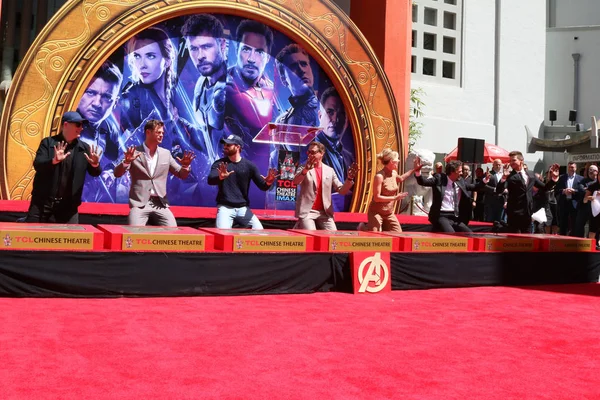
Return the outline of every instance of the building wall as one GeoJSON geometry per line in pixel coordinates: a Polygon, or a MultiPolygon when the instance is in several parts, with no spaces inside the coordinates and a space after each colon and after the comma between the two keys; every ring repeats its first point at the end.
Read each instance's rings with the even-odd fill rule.
{"type": "Polygon", "coordinates": [[[456,145],[458,137],[480,138],[493,142],[495,133],[493,124],[494,110],[494,0],[483,0],[474,2],[465,2],[463,6],[463,19],[462,78],[459,86],[428,81],[413,77],[412,88],[422,88],[425,93],[422,97],[425,116],[419,120],[423,123],[423,137],[417,142],[416,147],[429,149],[437,153],[449,153],[456,145]]]}
{"type": "MultiPolygon", "coordinates": [[[[438,153],[447,153],[455,147],[458,137],[480,138],[492,143],[496,143],[496,131],[498,135],[497,144],[509,150],[519,150],[525,153],[526,147],[525,125],[538,126],[542,122],[544,113],[546,0],[481,0],[465,2],[463,13],[463,74],[461,87],[455,87],[427,82],[413,78],[412,87],[422,87],[426,93],[422,101],[426,102],[423,135],[415,147],[426,148],[438,153]],[[497,17],[495,4],[500,1],[501,11],[497,17]],[[496,52],[496,35],[498,35],[498,52],[496,52]],[[498,65],[498,77],[494,72],[498,65]],[[496,32],[497,21],[499,28],[496,32]]],[[[540,155],[526,155],[527,162],[536,162],[540,155]]]]}
{"type": "Polygon", "coordinates": [[[577,110],[577,121],[584,124],[585,129],[589,128],[591,116],[600,117],[600,79],[598,79],[598,65],[600,65],[600,26],[585,28],[565,28],[549,29],[547,33],[548,40],[546,73],[548,80],[546,95],[545,114],[547,120],[549,109],[557,110],[558,118],[557,124],[568,124],[568,111],[575,108],[574,101],[574,67],[573,54],[580,54],[579,67],[579,92],[577,110]]]}
{"type": "Polygon", "coordinates": [[[555,27],[587,26],[592,25],[600,25],[600,1],[596,0],[552,0],[549,4],[554,7],[555,19],[555,27]]]}
{"type": "MultiPolygon", "coordinates": [[[[525,153],[527,144],[525,124],[535,133],[544,119],[545,67],[546,27],[546,0],[502,0],[501,15],[499,69],[498,145],[508,150],[519,150],[525,153]]],[[[529,163],[537,161],[543,154],[525,154],[525,158],[529,163]]]]}
{"type": "MultiPolygon", "coordinates": [[[[554,125],[569,125],[568,116],[569,110],[577,109],[577,122],[583,124],[584,130],[591,127],[591,115],[600,118],[600,81],[598,77],[598,65],[600,65],[600,2],[593,0],[579,0],[575,1],[561,0],[549,0],[549,11],[553,22],[547,30],[546,69],[545,123],[550,126],[549,115],[549,110],[557,110],[557,120],[554,125]],[[579,54],[579,82],[575,83],[575,63],[572,54],[579,54]],[[576,84],[579,89],[575,99],[575,88],[576,84]]],[[[546,152],[546,158],[552,156],[566,159],[566,154],[558,155],[546,152]]]]}

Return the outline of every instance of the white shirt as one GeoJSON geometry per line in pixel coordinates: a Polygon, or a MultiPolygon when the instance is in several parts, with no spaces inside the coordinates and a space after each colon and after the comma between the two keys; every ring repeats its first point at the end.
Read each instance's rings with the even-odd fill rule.
{"type": "MultiPolygon", "coordinates": [[[[568,175],[567,180],[567,188],[572,189],[573,187],[574,179],[575,175],[574,174],[572,175],[568,175]]],[[[572,197],[572,195],[571,194],[567,194],[567,199],[571,199],[572,197]]]]}
{"type": "Polygon", "coordinates": [[[456,196],[458,203],[460,200],[460,189],[458,185],[453,186],[453,181],[448,177],[448,182],[444,190],[441,207],[441,211],[448,212],[455,212],[454,201],[454,195],[453,191],[458,195],[456,196]]]}
{"type": "MultiPolygon", "coordinates": [[[[145,145],[147,144],[143,143],[144,151],[144,155],[146,158],[147,163],[149,168],[149,173],[151,177],[154,175],[154,172],[158,163],[158,150],[157,148],[155,152],[153,157],[150,153],[150,149],[145,145]]],[[[156,196],[156,194],[153,188],[151,190],[151,196],[156,196]]]]}
{"type": "Polygon", "coordinates": [[[529,179],[527,174],[525,170],[523,168],[520,172],[525,183],[526,186],[528,183],[528,179],[529,179]]]}

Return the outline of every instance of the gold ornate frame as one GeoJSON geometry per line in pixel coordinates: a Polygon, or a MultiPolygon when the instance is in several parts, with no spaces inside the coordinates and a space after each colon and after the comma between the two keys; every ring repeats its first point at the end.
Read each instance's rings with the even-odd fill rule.
{"type": "Polygon", "coordinates": [[[135,33],[164,20],[183,15],[207,12],[230,14],[258,20],[282,32],[303,46],[332,80],[341,97],[347,112],[354,136],[357,160],[361,168],[350,210],[356,212],[365,212],[372,194],[371,181],[377,169],[376,154],[387,146],[404,154],[404,145],[399,116],[392,90],[381,65],[364,37],[344,12],[328,0],[73,0],[62,7],[37,38],[16,72],[0,123],[0,199],[24,200],[29,199],[34,172],[32,165],[41,138],[57,133],[63,112],[76,108],[77,102],[95,71],[113,51],[135,33]]]}

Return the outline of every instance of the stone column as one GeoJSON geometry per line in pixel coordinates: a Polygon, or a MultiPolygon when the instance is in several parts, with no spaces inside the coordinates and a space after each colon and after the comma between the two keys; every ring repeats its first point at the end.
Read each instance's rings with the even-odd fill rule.
{"type": "Polygon", "coordinates": [[[350,17],[366,37],[383,66],[394,93],[401,121],[405,147],[404,151],[406,156],[408,149],[408,132],[409,126],[408,122],[410,103],[411,69],[410,71],[412,24],[412,0],[375,0],[363,1],[355,0],[351,2],[350,17]]]}

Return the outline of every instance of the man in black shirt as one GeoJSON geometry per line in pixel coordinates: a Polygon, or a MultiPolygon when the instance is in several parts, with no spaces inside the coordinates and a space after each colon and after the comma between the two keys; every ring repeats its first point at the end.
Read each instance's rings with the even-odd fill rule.
{"type": "Polygon", "coordinates": [[[222,138],[221,142],[224,146],[225,157],[215,161],[212,165],[208,178],[208,185],[218,185],[216,227],[223,229],[231,228],[234,222],[242,226],[249,226],[253,229],[263,229],[262,224],[249,208],[249,199],[248,194],[251,180],[255,183],[260,190],[267,191],[273,183],[277,175],[275,169],[269,169],[267,176],[263,177],[254,163],[241,157],[241,150],[243,146],[243,139],[236,135],[231,134],[226,137],[222,138]]]}
{"type": "Polygon", "coordinates": [[[101,172],[99,164],[101,153],[96,146],[91,147],[79,139],[82,129],[82,125],[87,122],[78,112],[66,112],[62,118],[62,129],[59,134],[42,140],[36,154],[33,166],[36,172],[34,177],[31,203],[25,222],[41,222],[78,223],[78,207],[81,203],[81,199],[86,172],[95,177],[99,176],[101,172]]]}

